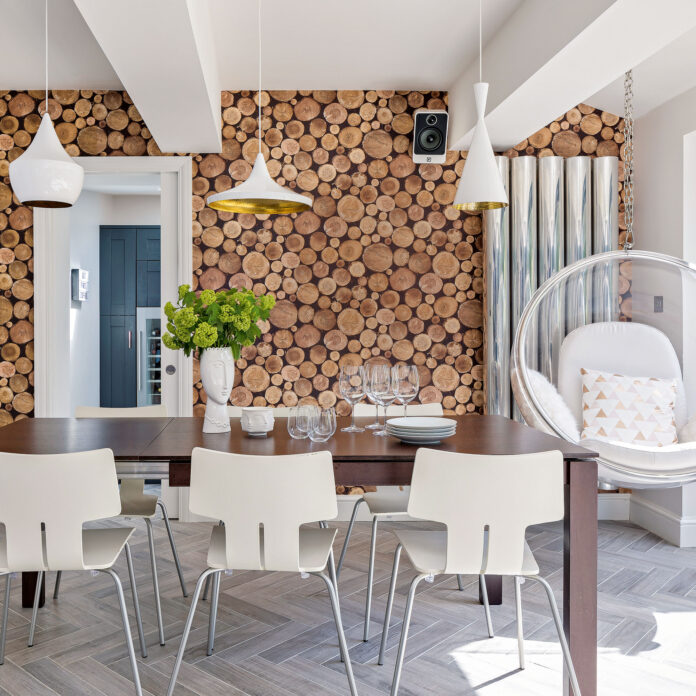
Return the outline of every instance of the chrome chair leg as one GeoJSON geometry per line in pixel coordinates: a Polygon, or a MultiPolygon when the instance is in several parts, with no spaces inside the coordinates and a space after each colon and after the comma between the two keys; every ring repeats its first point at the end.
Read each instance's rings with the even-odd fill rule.
{"type": "Polygon", "coordinates": [[[395,551],[387,603],[384,621],[378,661],[378,665],[383,665],[391,615],[400,559],[402,548],[402,544],[398,544],[395,551]]]}
{"type": "Polygon", "coordinates": [[[415,577],[411,583],[408,595],[402,627],[402,630],[390,694],[392,696],[396,696],[399,686],[403,664],[414,599],[416,590],[418,585],[428,575],[424,574],[420,574],[415,577]]]}
{"type": "Polygon", "coordinates": [[[137,663],[130,628],[125,602],[122,584],[118,575],[112,568],[101,571],[110,575],[113,579],[116,586],[128,652],[132,670],[136,696],[142,696],[142,691],[137,663]]]}
{"type": "MultiPolygon", "coordinates": [[[[340,602],[335,565],[335,560],[334,556],[333,549],[330,549],[329,556],[327,564],[329,571],[329,576],[331,580],[335,590],[337,603],[340,602]]],[[[341,661],[345,663],[345,656],[341,648],[341,661]]]]}
{"type": "Polygon", "coordinates": [[[338,636],[340,652],[343,655],[346,673],[348,679],[350,690],[352,696],[357,696],[357,689],[353,673],[350,657],[345,638],[338,599],[338,595],[333,585],[331,579],[323,572],[314,574],[323,579],[327,587],[329,594],[338,636]]]}
{"type": "Polygon", "coordinates": [[[155,602],[158,624],[160,645],[164,646],[165,642],[163,624],[161,605],[157,571],[156,558],[154,542],[154,538],[151,519],[145,517],[145,520],[148,536],[150,556],[155,602]]]}
{"type": "Polygon", "coordinates": [[[348,545],[352,532],[357,515],[358,509],[360,505],[366,501],[362,498],[359,498],[356,502],[353,509],[341,552],[336,570],[337,577],[340,577],[341,570],[346,553],[348,545]]]}
{"type": "Polygon", "coordinates": [[[133,602],[135,616],[142,658],[147,658],[147,649],[144,634],[135,578],[131,552],[128,542],[125,545],[125,552],[133,602]]]}
{"type": "Polygon", "coordinates": [[[581,696],[580,690],[565,634],[555,598],[552,588],[546,580],[539,576],[525,576],[525,579],[533,580],[542,584],[546,592],[564,658],[574,696],[581,696]]]}
{"type": "Polygon", "coordinates": [[[4,664],[4,654],[5,650],[7,627],[9,610],[11,583],[11,573],[7,573],[5,583],[5,592],[1,624],[0,633],[0,665],[4,664]]]}
{"type": "Polygon", "coordinates": [[[465,588],[463,582],[462,576],[459,574],[456,575],[457,579],[458,587],[459,591],[464,591],[465,588]]]}
{"type": "Polygon", "coordinates": [[[178,554],[166,508],[164,504],[161,500],[157,500],[157,504],[160,508],[162,513],[164,522],[168,536],[174,560],[182,591],[184,597],[188,597],[188,593],[185,582],[178,554]]]}
{"type": "Polygon", "coordinates": [[[372,522],[372,527],[370,551],[366,596],[365,621],[363,635],[363,641],[367,642],[369,638],[369,630],[371,614],[372,589],[374,574],[374,561],[376,549],[376,542],[378,523],[378,517],[374,516],[372,522]]]}
{"type": "Polygon", "coordinates": [[[201,599],[202,601],[206,601],[208,599],[210,588],[211,581],[211,577],[209,575],[206,580],[205,585],[201,599]]]}
{"type": "Polygon", "coordinates": [[[41,592],[45,574],[44,571],[39,571],[38,573],[33,604],[32,616],[30,626],[28,643],[28,647],[33,647],[34,643],[34,637],[38,612],[41,592]]]}
{"type": "Polygon", "coordinates": [[[53,600],[58,599],[60,586],[62,577],[62,571],[57,571],[55,582],[53,594],[53,600]]]}
{"type": "Polygon", "coordinates": [[[201,592],[202,587],[205,580],[218,571],[214,569],[206,569],[199,577],[194,591],[190,608],[182,635],[181,642],[176,657],[174,666],[167,691],[167,696],[172,696],[176,686],[176,682],[190,632],[196,608],[201,592]]]}
{"type": "Polygon", "coordinates": [[[213,579],[212,600],[210,606],[209,625],[208,638],[207,655],[211,656],[214,650],[214,646],[216,623],[220,589],[220,583],[222,571],[221,571],[211,576],[213,579]]]}
{"type": "Polygon", "coordinates": [[[518,649],[520,669],[524,670],[526,666],[525,662],[524,641],[523,622],[521,596],[521,586],[522,578],[517,576],[514,578],[515,586],[516,620],[517,624],[518,649]]]}
{"type": "Polygon", "coordinates": [[[484,604],[484,608],[488,632],[490,638],[494,638],[494,633],[491,616],[486,583],[484,574],[480,574],[479,577],[481,592],[484,604]]]}

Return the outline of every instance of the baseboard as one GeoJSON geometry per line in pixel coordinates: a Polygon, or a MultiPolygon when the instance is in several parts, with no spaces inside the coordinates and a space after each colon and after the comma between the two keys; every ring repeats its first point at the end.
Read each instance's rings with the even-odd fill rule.
{"type": "Polygon", "coordinates": [[[628,521],[630,517],[631,493],[600,493],[598,496],[598,520],[628,521]]]}
{"type": "Polygon", "coordinates": [[[633,497],[630,506],[630,521],[639,526],[653,533],[678,547],[685,548],[696,547],[696,517],[681,517],[673,512],[652,502],[633,497]]]}

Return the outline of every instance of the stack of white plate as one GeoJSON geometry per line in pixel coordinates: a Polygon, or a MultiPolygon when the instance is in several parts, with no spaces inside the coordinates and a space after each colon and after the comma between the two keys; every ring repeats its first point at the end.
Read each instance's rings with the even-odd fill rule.
{"type": "Polygon", "coordinates": [[[439,444],[443,439],[454,435],[457,424],[455,420],[439,417],[401,417],[389,419],[386,423],[386,429],[388,433],[406,443],[423,445],[432,444],[439,444]]]}

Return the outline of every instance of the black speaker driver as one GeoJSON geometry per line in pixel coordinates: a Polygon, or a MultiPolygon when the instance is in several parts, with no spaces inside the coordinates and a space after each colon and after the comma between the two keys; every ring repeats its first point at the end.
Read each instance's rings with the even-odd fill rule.
{"type": "Polygon", "coordinates": [[[419,144],[423,151],[430,152],[438,150],[443,141],[443,136],[441,131],[437,128],[430,127],[423,130],[419,135],[419,144]]]}

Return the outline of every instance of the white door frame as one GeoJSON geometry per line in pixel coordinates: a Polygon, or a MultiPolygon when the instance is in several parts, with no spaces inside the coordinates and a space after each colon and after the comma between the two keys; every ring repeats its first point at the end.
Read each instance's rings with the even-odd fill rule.
{"type": "MultiPolygon", "coordinates": [[[[52,210],[36,208],[34,212],[34,324],[35,334],[34,379],[35,417],[51,417],[56,415],[65,399],[64,389],[61,385],[70,355],[64,355],[63,342],[52,340],[66,330],[60,324],[63,316],[57,304],[65,300],[63,289],[70,279],[62,276],[63,269],[54,260],[65,257],[64,240],[52,233],[54,224],[52,210]]],[[[191,157],[183,156],[161,157],[117,157],[75,157],[75,161],[83,167],[86,173],[148,173],[161,175],[161,251],[162,255],[161,296],[163,300],[176,298],[178,285],[192,282],[192,247],[191,230],[192,208],[192,170],[191,157]]],[[[192,416],[192,359],[184,356],[183,351],[172,351],[162,346],[162,379],[166,378],[165,367],[172,365],[177,369],[172,379],[177,380],[178,389],[163,391],[164,400],[171,416],[192,416]]]]}

